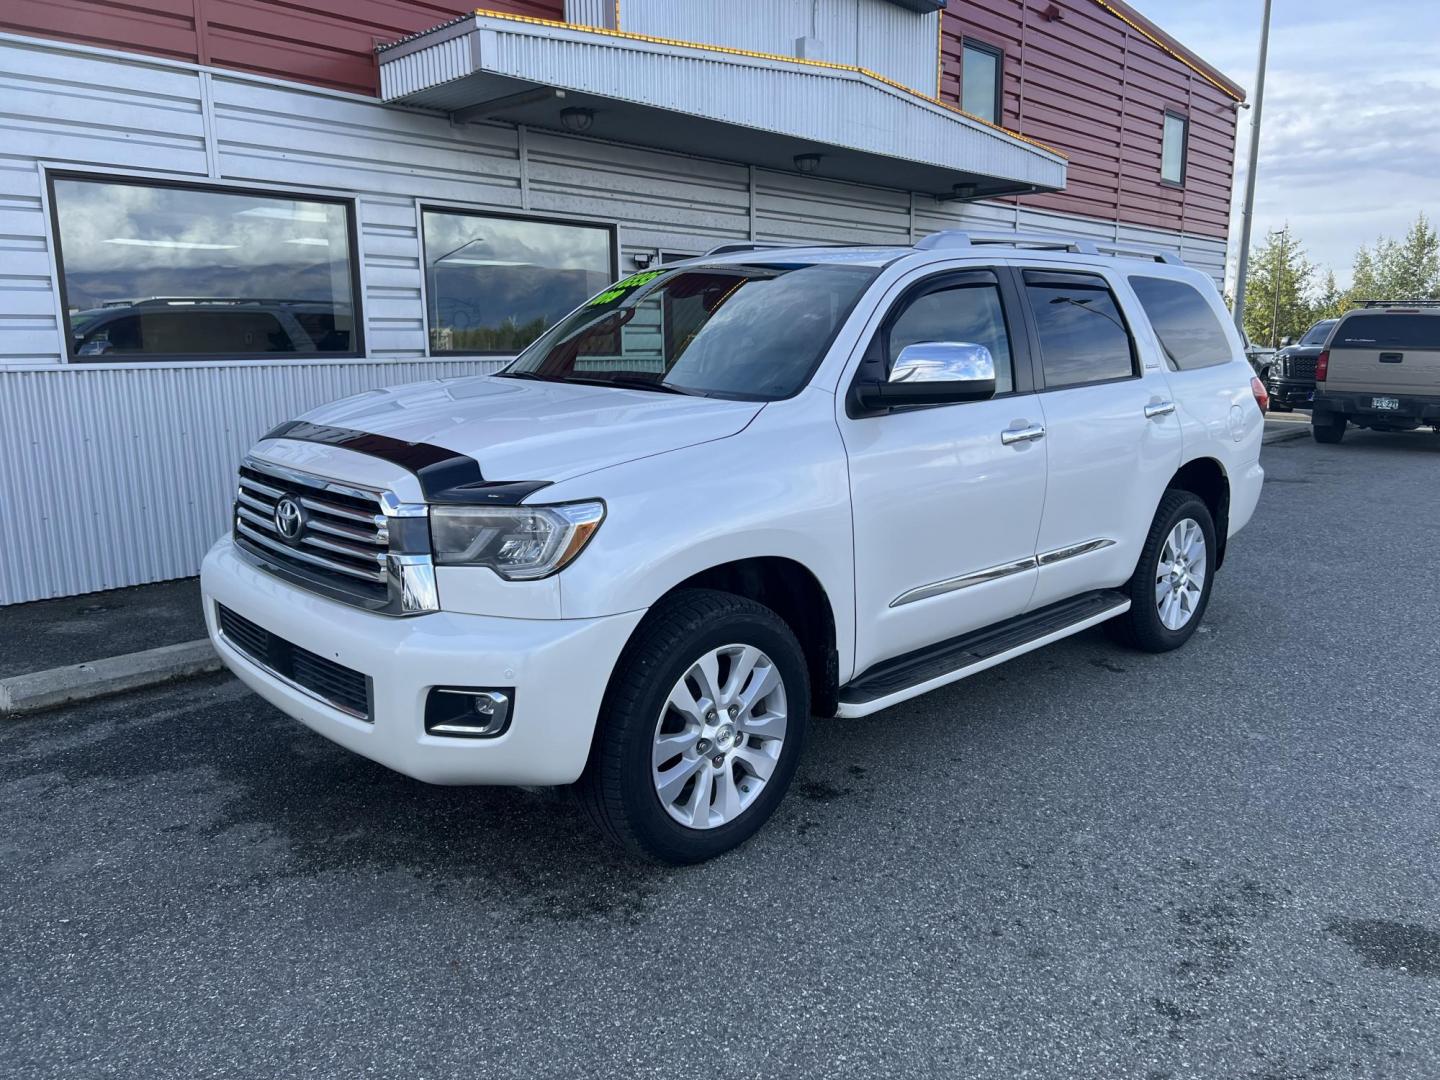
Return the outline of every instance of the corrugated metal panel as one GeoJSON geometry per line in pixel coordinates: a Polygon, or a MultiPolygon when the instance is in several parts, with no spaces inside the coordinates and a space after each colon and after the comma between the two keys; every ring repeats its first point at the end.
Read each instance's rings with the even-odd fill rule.
{"type": "Polygon", "coordinates": [[[568,22],[579,25],[611,28],[615,28],[616,0],[565,0],[564,19],[568,22]]]}
{"type": "Polygon", "coordinates": [[[862,0],[859,13],[855,64],[878,73],[932,97],[936,91],[938,58],[936,44],[940,13],[920,15],[893,3],[862,0]]]}
{"type": "Polygon", "coordinates": [[[531,210],[571,215],[618,223],[627,243],[667,247],[700,237],[710,238],[708,246],[749,237],[748,170],[741,166],[572,138],[540,131],[527,132],[527,157],[531,210]]]}
{"type": "MultiPolygon", "coordinates": [[[[1047,151],[854,71],[655,44],[648,42],[480,16],[469,35],[475,46],[471,60],[477,80],[501,77],[572,90],[745,128],[776,133],[826,146],[947,169],[1050,187],[1064,184],[1065,162],[1047,151]]],[[[444,66],[444,78],[436,88],[385,99],[449,110],[465,105],[467,84],[444,66]]],[[[403,48],[381,55],[382,68],[401,63],[406,69],[400,84],[413,87],[417,78],[412,70],[432,48],[449,54],[454,37],[450,29],[429,46],[423,36],[403,48]]],[[[488,85],[470,91],[481,98],[493,92],[488,85]]]]}
{"type": "Polygon", "coordinates": [[[208,364],[169,368],[57,367],[53,370],[0,370],[0,487],[6,505],[0,516],[0,605],[196,574],[203,551],[225,530],[234,470],[243,453],[274,423],[322,403],[379,386],[494,370],[498,360],[264,366],[208,364]]]}
{"type": "Polygon", "coordinates": [[[462,78],[471,73],[470,43],[466,36],[457,36],[422,51],[404,54],[380,66],[380,94],[386,100],[403,99],[431,87],[462,78]]]}
{"type": "MultiPolygon", "coordinates": [[[[727,0],[723,3],[677,3],[672,0],[623,0],[621,29],[630,32],[789,56],[796,55],[797,39],[808,38],[813,51],[806,53],[807,58],[860,66],[928,95],[935,93],[937,65],[935,44],[939,13],[923,15],[886,0],[727,0]]],[[[609,0],[571,0],[572,8],[603,6],[609,0]]],[[[604,25],[584,20],[585,25],[604,25]]]]}
{"type": "Polygon", "coordinates": [[[756,240],[801,244],[834,242],[864,244],[900,244],[909,243],[910,196],[906,193],[823,181],[797,175],[756,170],[756,240]]]}

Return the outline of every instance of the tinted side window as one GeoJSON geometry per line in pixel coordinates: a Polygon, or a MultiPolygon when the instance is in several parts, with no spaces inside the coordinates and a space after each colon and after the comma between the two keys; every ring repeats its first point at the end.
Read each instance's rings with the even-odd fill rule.
{"type": "Polygon", "coordinates": [[[926,292],[912,300],[892,323],[888,334],[886,362],[887,370],[892,367],[901,350],[908,345],[927,342],[950,342],[980,344],[990,350],[996,368],[996,394],[1013,390],[1012,363],[1008,333],[998,288],[995,284],[967,284],[926,292]]]}
{"type": "Polygon", "coordinates": [[[1152,277],[1134,276],[1129,281],[1154,329],[1173,368],[1181,371],[1222,364],[1231,359],[1230,345],[1212,308],[1198,290],[1183,282],[1152,277]]]}
{"type": "Polygon", "coordinates": [[[1377,313],[1349,316],[1342,321],[1330,343],[1330,348],[1375,349],[1440,349],[1440,316],[1377,313]]]}
{"type": "Polygon", "coordinates": [[[1133,345],[1120,310],[1103,278],[1096,275],[1045,271],[1026,271],[1024,275],[1027,296],[1037,324],[1046,388],[1063,387],[1129,377],[1136,374],[1133,345]]]}

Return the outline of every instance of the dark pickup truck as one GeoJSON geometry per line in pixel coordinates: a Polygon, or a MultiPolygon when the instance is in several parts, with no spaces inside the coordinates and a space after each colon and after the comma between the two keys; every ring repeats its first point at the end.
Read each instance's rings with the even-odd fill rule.
{"type": "Polygon", "coordinates": [[[1308,408],[1312,402],[1316,385],[1316,364],[1326,339],[1338,320],[1328,319],[1316,322],[1298,342],[1284,344],[1271,362],[1266,380],[1270,398],[1270,409],[1278,411],[1287,411],[1297,407],[1308,408]]]}

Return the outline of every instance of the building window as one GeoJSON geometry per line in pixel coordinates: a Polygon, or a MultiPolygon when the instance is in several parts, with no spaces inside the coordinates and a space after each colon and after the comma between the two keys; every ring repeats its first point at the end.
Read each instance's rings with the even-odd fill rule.
{"type": "Polygon", "coordinates": [[[1183,184],[1185,178],[1186,158],[1186,146],[1188,139],[1188,118],[1176,113],[1166,112],[1164,118],[1161,170],[1161,177],[1163,181],[1176,184],[1183,184]]]}
{"type": "Polygon", "coordinates": [[[961,108],[972,115],[995,124],[1000,123],[1001,83],[1003,53],[993,47],[966,40],[962,46],[962,67],[961,108]]]}
{"type": "Polygon", "coordinates": [[[606,287],[618,274],[615,263],[615,235],[612,227],[427,209],[422,212],[431,353],[514,353],[524,348],[564,315],[606,287]]]}
{"type": "Polygon", "coordinates": [[[360,355],[362,350],[351,204],[338,200],[147,181],[50,174],[49,183],[71,358],[75,362],[124,362],[185,359],[360,355]]]}

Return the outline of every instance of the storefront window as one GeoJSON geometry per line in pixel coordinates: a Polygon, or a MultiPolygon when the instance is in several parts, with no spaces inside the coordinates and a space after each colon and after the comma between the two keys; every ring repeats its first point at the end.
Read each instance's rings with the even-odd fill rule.
{"type": "Polygon", "coordinates": [[[430,342],[432,353],[516,353],[540,336],[548,327],[590,297],[601,291],[614,277],[613,231],[607,227],[433,210],[423,212],[430,342]]]}
{"type": "Polygon", "coordinates": [[[277,355],[356,355],[363,351],[356,305],[350,208],[346,202],[135,181],[55,175],[50,179],[72,359],[77,362],[120,362],[158,359],[271,357],[277,355]]]}

